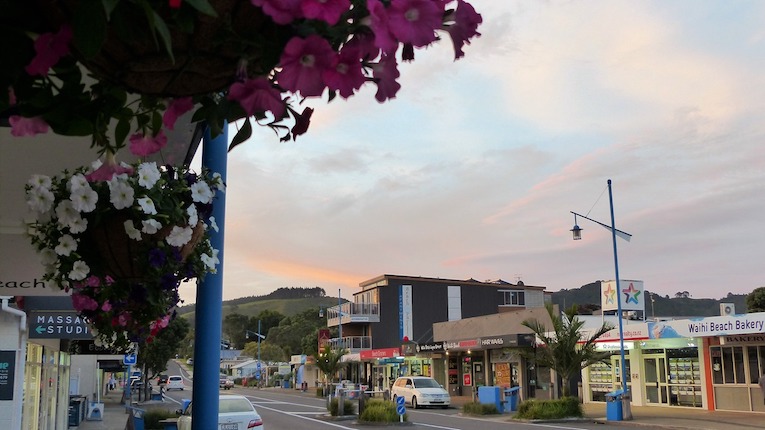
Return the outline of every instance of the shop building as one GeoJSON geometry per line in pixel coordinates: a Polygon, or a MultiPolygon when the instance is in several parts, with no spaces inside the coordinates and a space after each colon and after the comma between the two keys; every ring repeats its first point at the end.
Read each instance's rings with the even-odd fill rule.
{"type": "Polygon", "coordinates": [[[352,361],[346,373],[353,382],[379,385],[379,375],[383,376],[384,386],[388,387],[396,377],[417,374],[435,377],[443,386],[447,384],[446,361],[441,359],[438,352],[421,353],[416,351],[416,345],[434,344],[434,323],[453,321],[529,308],[543,309],[550,296],[543,287],[525,285],[521,282],[514,284],[501,280],[481,282],[473,279],[461,280],[390,275],[383,275],[360,283],[361,291],[353,294],[352,301],[327,309],[328,327],[342,326],[342,339],[330,339],[330,344],[339,345],[348,350],[352,361]],[[399,349],[401,355],[392,357],[370,357],[368,351],[385,351],[392,348],[399,349]]]}

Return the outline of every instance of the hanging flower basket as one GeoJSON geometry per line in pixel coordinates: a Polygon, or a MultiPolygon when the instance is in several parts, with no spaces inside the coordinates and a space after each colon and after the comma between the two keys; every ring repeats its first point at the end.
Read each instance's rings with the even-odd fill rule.
{"type": "Polygon", "coordinates": [[[184,168],[159,167],[154,163],[142,163],[129,166],[119,166],[109,157],[106,164],[96,168],[81,168],[53,177],[34,175],[26,187],[27,201],[35,220],[29,224],[31,242],[40,253],[46,269],[44,279],[71,293],[74,308],[87,319],[102,343],[124,349],[132,342],[144,340],[149,341],[175,316],[175,307],[179,302],[178,287],[183,282],[216,271],[218,251],[213,248],[209,240],[208,228],[218,229],[214,219],[209,216],[215,192],[224,188],[220,177],[207,172],[197,175],[184,168]]]}
{"type": "Polygon", "coordinates": [[[130,133],[140,133],[152,139],[174,126],[176,117],[193,110],[192,122],[205,121],[214,137],[222,131],[225,124],[240,120],[231,148],[250,138],[254,124],[270,127],[283,140],[291,140],[308,131],[313,108],[299,107],[305,98],[350,98],[365,85],[376,85],[375,99],[381,103],[396,97],[399,88],[399,63],[415,59],[415,49],[425,48],[448,36],[454,46],[454,59],[464,56],[463,48],[477,35],[482,18],[466,0],[122,0],[118,1],[36,0],[7,2],[0,18],[0,48],[4,61],[0,81],[0,119],[6,117],[15,136],[34,135],[52,130],[59,135],[92,136],[93,143],[102,153],[119,151],[130,133]]]}

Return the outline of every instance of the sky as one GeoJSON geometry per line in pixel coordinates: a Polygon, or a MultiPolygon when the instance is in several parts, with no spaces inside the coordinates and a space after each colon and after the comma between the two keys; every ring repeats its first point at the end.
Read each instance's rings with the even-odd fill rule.
{"type": "MultiPolygon", "coordinates": [[[[765,19],[765,1],[524,1],[470,0],[484,20],[465,57],[455,62],[449,37],[416,53],[415,61],[399,65],[401,89],[394,100],[381,104],[374,100],[375,86],[366,86],[350,99],[317,100],[310,130],[294,142],[282,142],[266,127],[255,128],[252,139],[230,151],[227,175],[225,245],[223,255],[224,300],[267,294],[281,287],[321,287],[330,295],[350,299],[363,281],[385,274],[442,278],[517,281],[555,291],[615,278],[611,231],[580,217],[583,240],[572,241],[573,211],[611,225],[607,181],[611,178],[616,228],[634,235],[630,242],[618,240],[619,278],[644,281],[644,289],[664,296],[686,291],[694,298],[723,298],[730,292],[744,295],[765,284],[765,19]]],[[[195,302],[196,287],[185,284],[180,293],[186,304],[195,302]]]]}

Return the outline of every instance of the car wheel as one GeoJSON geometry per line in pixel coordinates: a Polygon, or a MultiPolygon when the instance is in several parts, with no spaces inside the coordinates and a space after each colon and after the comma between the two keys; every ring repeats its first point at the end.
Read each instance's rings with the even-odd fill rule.
{"type": "Polygon", "coordinates": [[[448,405],[444,405],[440,408],[444,409],[448,409],[449,407],[448,405]]]}
{"type": "Polygon", "coordinates": [[[414,397],[413,395],[411,403],[413,409],[417,409],[418,407],[417,399],[415,395],[414,397]]]}

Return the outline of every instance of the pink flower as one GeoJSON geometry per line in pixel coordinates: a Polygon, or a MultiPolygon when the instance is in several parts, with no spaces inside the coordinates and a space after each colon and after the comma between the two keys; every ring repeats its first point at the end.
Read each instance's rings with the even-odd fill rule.
{"type": "Polygon", "coordinates": [[[97,276],[93,275],[85,279],[84,284],[90,287],[96,287],[100,286],[101,282],[99,278],[97,276]]]}
{"type": "Polygon", "coordinates": [[[339,20],[342,14],[350,8],[350,0],[303,0],[301,3],[301,9],[304,17],[311,19],[317,19],[322,20],[331,25],[335,25],[339,20]]]}
{"type": "Polygon", "coordinates": [[[67,25],[62,25],[57,34],[49,33],[42,34],[35,40],[34,44],[36,55],[25,69],[28,74],[32,76],[38,75],[43,76],[47,76],[49,69],[55,65],[60,59],[69,53],[69,44],[73,37],[72,29],[67,25]]]}
{"type": "Polygon", "coordinates": [[[261,7],[264,13],[270,17],[275,23],[283,25],[288,24],[294,20],[302,17],[301,0],[250,0],[252,5],[261,7]]]}
{"type": "Polygon", "coordinates": [[[130,152],[137,156],[144,157],[155,153],[162,149],[167,143],[167,138],[161,129],[156,136],[152,137],[140,134],[140,133],[133,134],[129,139],[130,143],[130,152]]]}
{"type": "Polygon", "coordinates": [[[184,97],[182,98],[171,100],[166,110],[163,115],[163,123],[166,128],[170,130],[174,130],[174,125],[179,117],[194,108],[194,104],[191,97],[184,97]]]}
{"type": "Polygon", "coordinates": [[[361,61],[359,57],[358,50],[346,45],[334,59],[332,67],[325,70],[323,74],[323,78],[330,90],[338,90],[341,96],[346,99],[354,94],[354,91],[358,89],[365,83],[366,79],[362,71],[361,61]]]}
{"type": "Polygon", "coordinates": [[[462,48],[465,43],[470,44],[469,39],[481,35],[477,30],[478,25],[482,23],[482,16],[476,12],[472,5],[462,0],[458,0],[458,5],[454,15],[454,19],[455,23],[449,26],[445,26],[445,30],[450,34],[455,52],[455,60],[464,56],[462,48]]]}
{"type": "Polygon", "coordinates": [[[11,134],[16,137],[29,136],[33,136],[39,134],[43,134],[48,132],[49,128],[48,124],[42,118],[38,117],[27,118],[16,115],[9,116],[9,122],[11,126],[11,134]]]}
{"type": "Polygon", "coordinates": [[[92,311],[98,309],[99,305],[95,300],[90,297],[74,292],[71,297],[72,303],[74,308],[79,312],[86,310],[92,311]]]}
{"type": "Polygon", "coordinates": [[[118,325],[124,327],[128,325],[131,320],[131,319],[130,315],[126,312],[122,312],[117,316],[117,321],[118,325]]]}
{"type": "Polygon", "coordinates": [[[278,84],[287,90],[294,92],[300,91],[302,96],[321,96],[325,86],[322,76],[325,70],[331,67],[336,54],[327,40],[317,35],[313,34],[304,39],[295,36],[287,43],[280,59],[281,70],[277,76],[278,84]]]}
{"type": "Polygon", "coordinates": [[[375,36],[370,32],[360,32],[353,35],[351,39],[343,46],[343,49],[355,49],[359,58],[364,61],[371,61],[378,57],[380,53],[380,48],[375,45],[375,36]]]}
{"type": "Polygon", "coordinates": [[[431,43],[437,39],[435,30],[441,27],[442,23],[442,17],[444,12],[443,3],[437,2],[430,0],[392,0],[388,13],[388,25],[391,32],[400,42],[409,43],[416,47],[422,47],[431,43]]]}
{"type": "Polygon", "coordinates": [[[101,307],[101,310],[105,312],[109,312],[112,308],[112,307],[111,303],[107,300],[108,301],[105,301],[101,307]]]}
{"type": "Polygon", "coordinates": [[[258,77],[258,78],[246,80],[245,82],[237,82],[232,85],[229,90],[228,99],[239,102],[242,107],[249,117],[258,112],[263,112],[268,111],[272,112],[275,118],[279,119],[284,117],[285,113],[285,104],[281,97],[281,93],[275,88],[271,84],[266,78],[258,77]]]}
{"type": "MultiPolygon", "coordinates": [[[[84,176],[90,182],[103,181],[107,181],[111,179],[115,176],[123,173],[132,174],[134,170],[130,167],[123,167],[117,164],[113,153],[107,154],[105,162],[97,169],[91,173],[84,176]]],[[[106,279],[108,285],[112,284],[109,280],[114,281],[108,275],[106,279]]]]}
{"type": "Polygon", "coordinates": [[[390,31],[388,22],[389,20],[387,12],[382,4],[379,0],[367,0],[367,7],[370,13],[370,17],[371,21],[370,26],[375,36],[375,45],[381,49],[385,54],[391,54],[395,52],[398,46],[398,42],[390,31]]]}
{"type": "Polygon", "coordinates": [[[378,86],[378,90],[375,96],[376,99],[381,103],[389,99],[394,98],[401,85],[395,80],[401,75],[397,69],[397,64],[395,56],[384,55],[377,64],[372,66],[373,72],[373,76],[378,86]]]}

